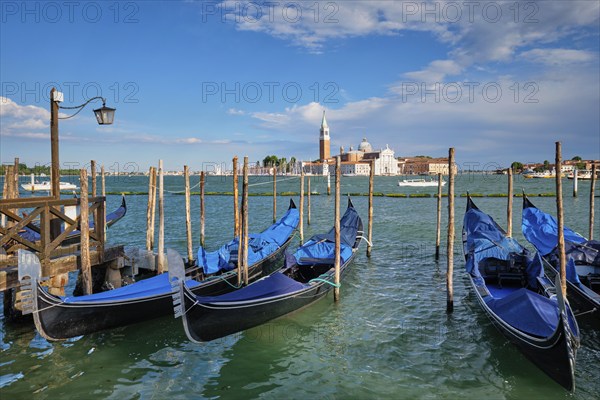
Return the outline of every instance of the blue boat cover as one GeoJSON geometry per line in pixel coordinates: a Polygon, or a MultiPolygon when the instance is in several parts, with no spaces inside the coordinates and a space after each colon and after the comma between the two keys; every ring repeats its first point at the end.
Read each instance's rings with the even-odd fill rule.
{"type": "MultiPolygon", "coordinates": [[[[294,262],[299,265],[312,265],[316,263],[334,263],[335,255],[335,232],[333,227],[327,234],[321,234],[311,237],[307,242],[297,249],[293,256],[294,262]]],[[[358,231],[363,224],[356,210],[352,207],[348,207],[340,222],[340,252],[341,264],[345,263],[352,255],[352,248],[356,240],[358,231]]]]}
{"type": "MultiPolygon", "coordinates": [[[[464,228],[467,240],[465,254],[468,255],[466,265],[466,271],[475,277],[482,277],[479,268],[479,264],[484,260],[488,258],[493,258],[501,260],[509,260],[515,257],[515,254],[527,256],[528,251],[514,239],[510,237],[506,237],[503,230],[497,224],[493,218],[476,208],[471,208],[465,213],[464,222],[464,228]]],[[[525,270],[527,277],[528,284],[533,288],[537,288],[537,276],[543,276],[543,265],[540,257],[537,253],[533,258],[527,257],[527,264],[525,270]]]]}
{"type": "MultiPolygon", "coordinates": [[[[480,263],[488,258],[503,260],[510,260],[516,256],[525,256],[527,261],[525,272],[529,286],[537,288],[537,277],[544,277],[542,260],[538,251],[534,257],[529,257],[527,250],[514,239],[506,237],[504,232],[491,217],[475,207],[467,210],[464,219],[464,233],[467,239],[465,250],[467,257],[466,270],[474,277],[474,281],[479,285],[484,285],[486,281],[482,278],[479,268],[480,263]]],[[[510,292],[501,290],[495,291],[497,298],[492,294],[483,298],[488,307],[500,318],[513,327],[528,334],[540,337],[547,337],[553,334],[558,325],[559,312],[557,302],[526,288],[520,288],[510,292]]]]}
{"type": "MultiPolygon", "coordinates": [[[[549,255],[557,245],[558,241],[558,223],[554,217],[542,211],[535,207],[525,207],[522,212],[522,230],[523,234],[528,241],[533,244],[538,251],[544,256],[549,255]]],[[[584,237],[568,228],[564,226],[564,235],[565,243],[570,242],[580,244],[587,241],[584,237]]]]}
{"type": "MultiPolygon", "coordinates": [[[[171,293],[171,283],[170,285],[168,274],[162,274],[157,276],[142,280],[126,286],[108,291],[89,295],[64,297],[61,299],[66,303],[89,302],[104,301],[109,302],[113,301],[132,300],[152,296],[156,296],[171,293]]],[[[281,220],[266,230],[268,238],[273,238],[274,243],[268,243],[260,241],[261,248],[253,249],[249,246],[249,264],[254,263],[270,254],[278,248],[279,248],[278,241],[284,242],[292,233],[299,221],[299,211],[295,208],[290,208],[281,220]]],[[[220,263],[219,254],[227,245],[217,251],[217,261],[209,257],[214,257],[212,253],[206,253],[203,260],[211,260],[220,263]]],[[[190,288],[194,288],[202,283],[194,280],[189,280],[185,284],[190,288]]],[[[229,244],[233,246],[237,249],[237,238],[229,244]]],[[[263,234],[252,235],[253,239],[259,236],[263,234]]]]}
{"type": "MultiPolygon", "coordinates": [[[[99,293],[81,296],[73,296],[61,297],[61,300],[65,303],[96,302],[106,301],[110,302],[126,300],[138,299],[151,296],[155,296],[169,294],[171,291],[168,274],[165,273],[146,279],[134,283],[123,287],[99,293]]],[[[190,288],[197,287],[200,283],[194,280],[187,280],[186,285],[190,288]]]]}
{"type": "MultiPolygon", "coordinates": [[[[295,208],[290,208],[280,220],[261,233],[249,235],[248,260],[248,264],[252,265],[262,260],[272,254],[284,244],[296,228],[299,222],[299,211],[295,208]]],[[[234,239],[217,250],[213,252],[206,252],[204,248],[200,247],[198,251],[197,261],[198,265],[203,268],[205,274],[212,274],[233,269],[234,265],[229,263],[231,254],[237,255],[239,244],[238,237],[234,239]]]]}
{"type": "Polygon", "coordinates": [[[197,296],[197,301],[204,304],[208,303],[237,302],[248,301],[258,299],[262,299],[292,293],[304,289],[308,286],[288,277],[280,272],[275,273],[252,284],[241,289],[225,294],[218,296],[197,296]]]}
{"type": "Polygon", "coordinates": [[[504,297],[499,299],[489,296],[484,298],[487,305],[503,320],[515,328],[528,334],[540,337],[548,337],[552,335],[558,326],[559,318],[558,306],[556,301],[540,295],[530,290],[521,288],[504,297]]]}

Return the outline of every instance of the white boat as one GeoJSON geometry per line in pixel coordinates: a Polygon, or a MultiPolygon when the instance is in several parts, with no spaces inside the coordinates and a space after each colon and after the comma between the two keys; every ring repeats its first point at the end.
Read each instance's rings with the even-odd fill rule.
{"type": "MultiPolygon", "coordinates": [[[[22,184],[21,186],[24,190],[29,191],[51,191],[51,182],[47,181],[36,183],[32,181],[31,183],[27,184],[22,184]]],[[[66,190],[75,190],[80,189],[75,185],[68,182],[59,182],[59,188],[61,191],[66,190]]]]}
{"type": "MultiPolygon", "coordinates": [[[[434,180],[418,179],[406,179],[398,182],[398,186],[403,187],[437,187],[438,185],[438,181],[434,180]]],[[[441,184],[442,184],[443,187],[446,183],[447,182],[442,180],[441,184]]]]}
{"type": "MultiPolygon", "coordinates": [[[[592,176],[592,171],[590,170],[577,170],[577,176],[578,180],[591,180],[592,176]]],[[[572,172],[566,177],[569,179],[574,179],[574,172],[572,172]]]]}

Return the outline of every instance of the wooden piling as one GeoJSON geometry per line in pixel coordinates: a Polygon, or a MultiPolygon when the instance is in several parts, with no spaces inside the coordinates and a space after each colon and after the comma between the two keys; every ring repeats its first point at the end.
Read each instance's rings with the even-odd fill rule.
{"type": "Polygon", "coordinates": [[[368,203],[368,240],[366,253],[367,257],[371,257],[372,246],[373,222],[373,194],[374,184],[375,166],[375,162],[373,159],[370,164],[369,186],[368,203]]]}
{"type": "Polygon", "coordinates": [[[102,196],[105,197],[106,195],[106,191],[105,172],[105,168],[103,164],[101,167],[101,184],[102,196]]]}
{"type": "Polygon", "coordinates": [[[596,169],[596,164],[592,164],[592,173],[590,189],[590,200],[589,223],[589,231],[588,240],[593,240],[594,215],[594,201],[595,191],[596,169]]]}
{"type": "Polygon", "coordinates": [[[303,239],[303,219],[304,197],[304,172],[302,169],[301,173],[300,182],[300,189],[299,210],[299,232],[300,240],[302,243],[303,239]]]}
{"type": "Polygon", "coordinates": [[[200,235],[200,244],[203,248],[205,245],[205,172],[201,170],[200,181],[200,228],[201,226],[200,235]]]}
{"type": "Polygon", "coordinates": [[[276,186],[277,172],[276,168],[272,168],[273,176],[273,222],[274,224],[277,220],[277,214],[276,210],[277,206],[277,195],[276,186]]]}
{"type": "Polygon", "coordinates": [[[341,161],[340,155],[336,157],[335,186],[335,202],[334,219],[335,217],[334,226],[335,241],[334,264],[334,273],[335,271],[334,280],[335,285],[334,288],[334,300],[335,302],[339,301],[340,293],[340,260],[341,248],[340,225],[340,201],[341,161]]]}
{"type": "MultiPolygon", "coordinates": [[[[15,192],[13,193],[14,197],[15,198],[19,198],[19,164],[20,162],[18,157],[14,157],[14,169],[13,174],[15,192]]],[[[5,178],[6,180],[6,175],[5,178]]]]}
{"type": "Polygon", "coordinates": [[[157,172],[155,167],[150,167],[149,172],[148,200],[147,211],[147,221],[146,244],[146,251],[153,251],[154,239],[155,220],[156,186],[156,176],[157,172]]]}
{"type": "Polygon", "coordinates": [[[193,260],[192,241],[192,234],[191,213],[191,209],[190,188],[189,167],[186,165],[184,165],[184,172],[185,194],[185,202],[186,224],[187,252],[188,262],[190,262],[193,260]]]}
{"type": "Polygon", "coordinates": [[[508,180],[507,213],[507,237],[512,237],[512,220],[513,198],[513,174],[512,167],[509,167],[507,176],[508,180]]]}
{"type": "Polygon", "coordinates": [[[92,197],[96,197],[97,195],[97,181],[96,166],[96,162],[95,160],[91,160],[90,166],[91,170],[91,174],[92,192],[92,197]]]}
{"type": "Polygon", "coordinates": [[[161,274],[166,271],[166,268],[164,254],[164,175],[163,160],[159,160],[158,174],[159,180],[158,190],[159,220],[158,248],[158,257],[157,274],[161,274]]]}
{"type": "Polygon", "coordinates": [[[328,170],[327,179],[327,195],[330,196],[331,194],[330,176],[330,174],[328,170]]]}
{"type": "Polygon", "coordinates": [[[244,285],[248,285],[248,218],[248,192],[249,188],[248,183],[248,156],[244,156],[243,173],[243,195],[242,202],[243,206],[242,210],[243,220],[243,254],[244,276],[244,285]]]}
{"type": "Polygon", "coordinates": [[[441,239],[441,225],[442,203],[442,189],[443,175],[440,173],[438,173],[438,182],[437,203],[437,207],[436,230],[436,239],[435,260],[439,260],[441,239]]]}
{"type": "Polygon", "coordinates": [[[555,172],[556,192],[556,198],[558,226],[558,248],[560,267],[561,290],[564,298],[567,296],[566,287],[566,259],[564,239],[564,220],[562,196],[562,184],[561,167],[562,163],[561,142],[556,142],[555,172]]]}
{"type": "Polygon", "coordinates": [[[309,175],[307,178],[307,225],[311,225],[311,178],[309,175]]]}
{"type": "Polygon", "coordinates": [[[84,294],[87,295],[92,294],[92,282],[91,265],[89,243],[89,213],[88,190],[88,178],[86,169],[80,169],[80,240],[81,268],[82,286],[84,294]]]}
{"type": "Polygon", "coordinates": [[[233,168],[233,193],[234,215],[234,237],[240,237],[240,242],[241,244],[240,225],[239,205],[238,182],[238,158],[239,157],[235,156],[232,161],[233,165],[232,170],[233,168]]]}
{"type": "Polygon", "coordinates": [[[455,148],[449,148],[449,162],[448,169],[449,167],[448,198],[448,222],[447,249],[447,271],[446,275],[447,297],[447,313],[453,313],[453,263],[454,241],[454,176],[453,171],[455,151],[455,148]]]}
{"type": "Polygon", "coordinates": [[[573,173],[574,174],[573,179],[573,197],[577,197],[578,195],[578,172],[577,168],[574,168],[573,173]]]}

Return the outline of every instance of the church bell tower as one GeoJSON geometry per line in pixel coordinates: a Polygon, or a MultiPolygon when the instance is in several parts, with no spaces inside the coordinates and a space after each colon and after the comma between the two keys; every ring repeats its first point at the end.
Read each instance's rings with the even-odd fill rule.
{"type": "Polygon", "coordinates": [[[322,122],[320,130],[320,138],[319,142],[320,146],[320,161],[325,161],[331,157],[330,150],[330,142],[329,127],[328,127],[325,115],[325,111],[323,111],[323,115],[322,122]]]}

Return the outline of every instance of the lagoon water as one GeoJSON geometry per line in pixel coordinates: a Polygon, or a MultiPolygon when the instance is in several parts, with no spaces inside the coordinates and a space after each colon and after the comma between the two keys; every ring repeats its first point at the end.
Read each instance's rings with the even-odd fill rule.
{"type": "MultiPolygon", "coordinates": [[[[600,397],[600,329],[587,319],[580,322],[582,342],[577,355],[575,394],[570,395],[534,366],[494,328],[478,305],[465,276],[460,237],[466,198],[456,197],[455,289],[455,311],[447,316],[445,285],[446,258],[434,261],[436,198],[374,197],[374,244],[372,258],[366,258],[364,243],[341,287],[341,301],[335,305],[331,295],[310,307],[257,328],[205,344],[189,343],[179,321],[170,316],[60,342],[48,342],[36,333],[32,324],[8,324],[0,313],[0,398],[5,399],[98,399],[283,398],[304,399],[308,398],[505,399],[591,399],[600,397]]],[[[183,177],[165,177],[165,245],[185,254],[185,198],[175,192],[183,191],[183,177]]],[[[110,243],[144,246],[147,195],[129,195],[127,216],[107,232],[110,243]]],[[[232,236],[232,198],[228,196],[206,196],[206,247],[213,250],[232,236]]],[[[589,182],[579,181],[579,198],[571,197],[572,182],[564,179],[565,224],[587,236],[588,228],[589,182]]],[[[326,180],[312,176],[312,189],[322,195],[312,197],[312,224],[304,227],[305,237],[328,230],[333,225],[333,196],[326,196],[326,180]]],[[[468,192],[485,194],[506,192],[506,176],[465,174],[457,177],[456,195],[468,192]]],[[[272,223],[272,197],[250,196],[249,203],[251,231],[260,231],[272,223]]],[[[147,177],[107,177],[107,192],[146,192],[147,177]]],[[[501,226],[506,226],[506,198],[475,198],[476,205],[494,217],[501,226]]],[[[515,176],[515,192],[524,189],[528,193],[554,193],[554,179],[526,180],[515,176]]],[[[376,193],[435,193],[436,189],[399,188],[395,177],[376,177],[376,193]]],[[[368,193],[367,177],[343,178],[342,193],[368,193]]],[[[231,177],[207,177],[206,192],[231,192],[231,177]]],[[[278,177],[278,192],[299,192],[299,181],[297,177],[278,177]]],[[[528,247],[520,232],[521,200],[515,197],[513,223],[514,236],[528,247]]],[[[251,194],[272,191],[268,177],[251,177],[251,194]]],[[[199,240],[199,197],[191,198],[195,249],[199,240]]],[[[532,197],[535,205],[555,215],[555,197],[532,197]]],[[[353,202],[367,225],[367,196],[353,196],[353,202]]],[[[286,210],[290,196],[278,197],[278,217],[286,210]]],[[[108,195],[108,211],[118,207],[119,195],[108,195]]],[[[596,219],[600,218],[600,199],[596,200],[596,219]]],[[[448,217],[445,201],[443,211],[444,228],[448,217]]],[[[600,237],[600,223],[595,224],[595,238],[600,237]]],[[[196,192],[199,176],[190,178],[196,192]]],[[[72,290],[75,279],[73,275],[68,289],[72,290]]],[[[446,235],[442,230],[443,250],[446,235]]]]}

